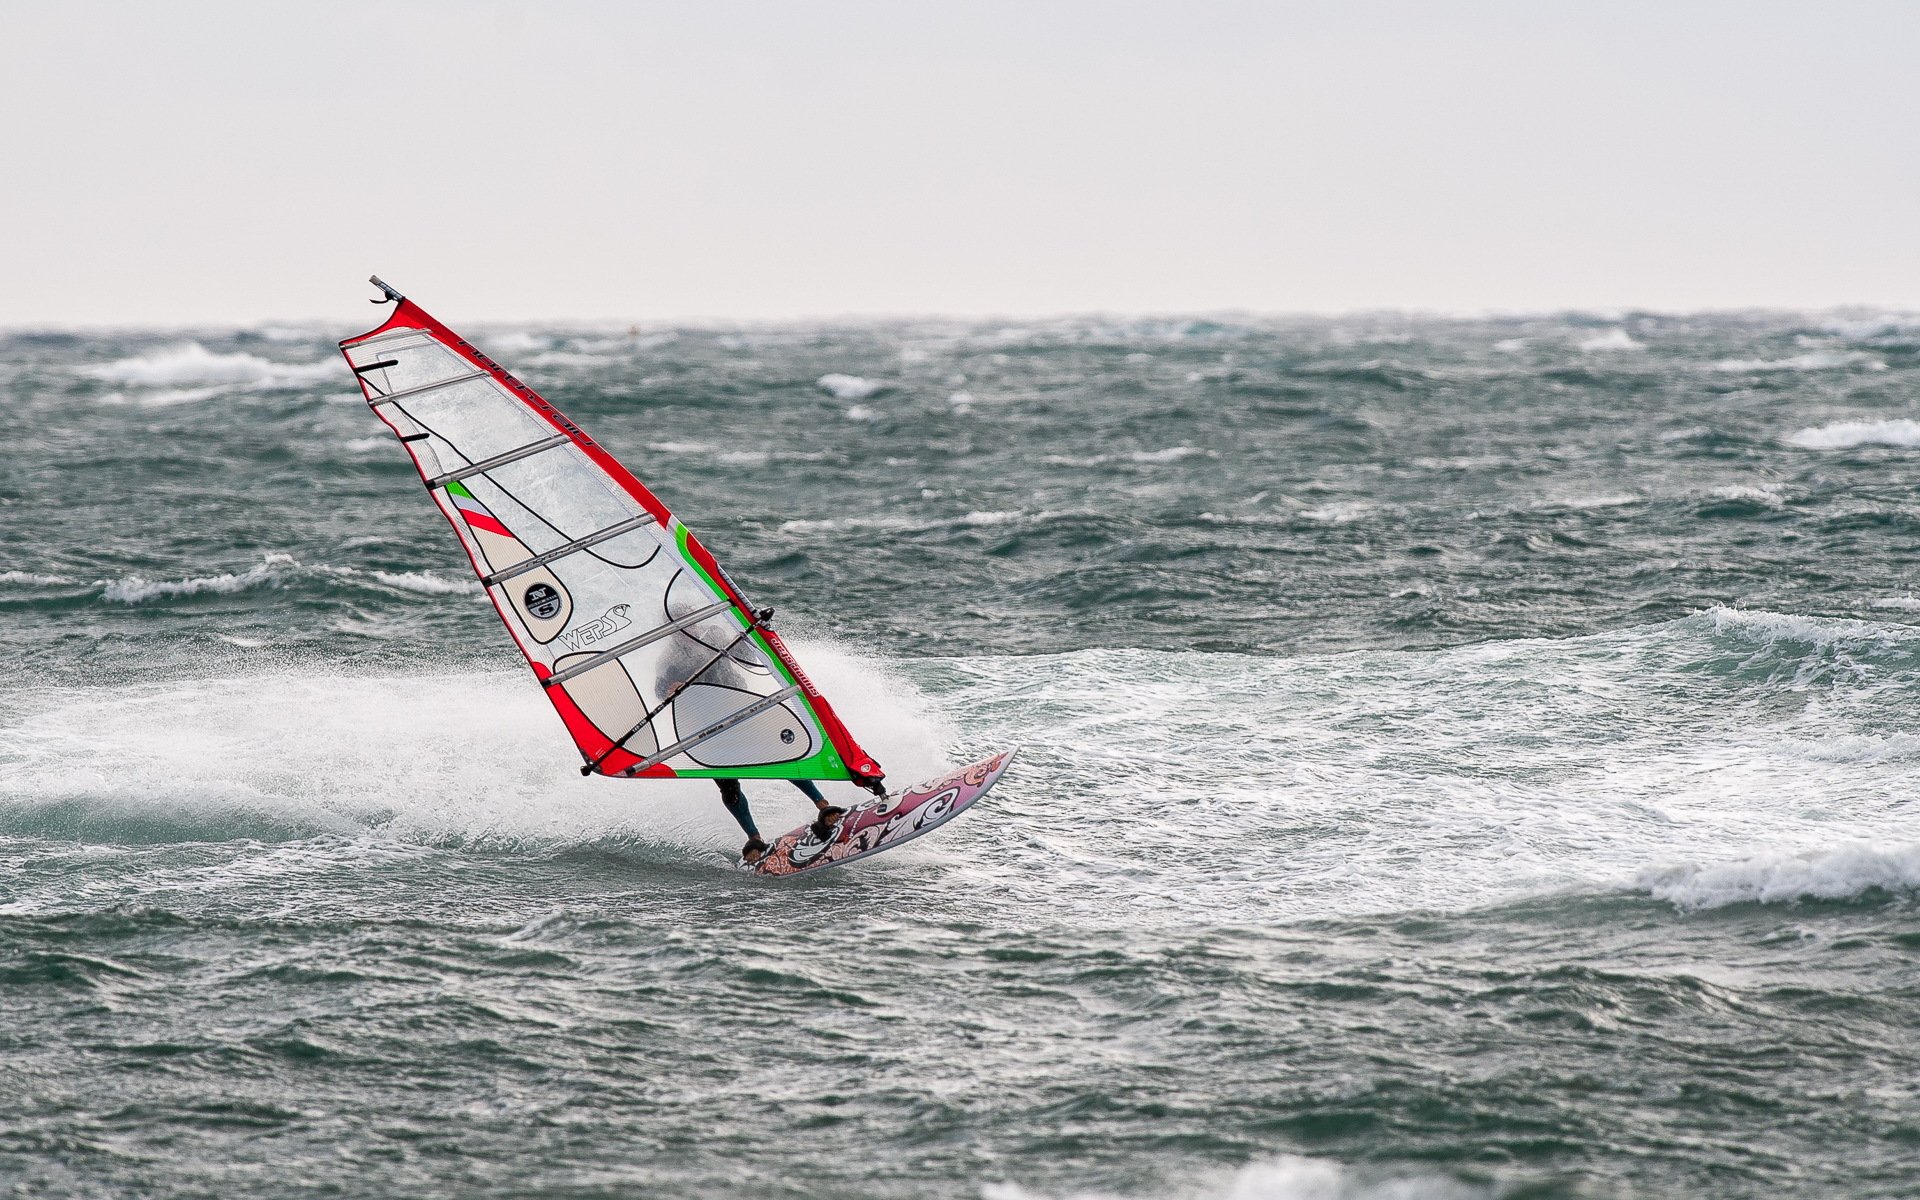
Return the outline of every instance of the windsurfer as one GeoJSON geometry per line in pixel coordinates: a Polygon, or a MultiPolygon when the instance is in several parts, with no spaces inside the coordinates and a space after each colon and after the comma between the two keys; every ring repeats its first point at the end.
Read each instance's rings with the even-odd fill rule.
{"type": "MultiPolygon", "coordinates": [[[[748,836],[742,851],[742,860],[750,865],[758,862],[770,849],[761,838],[751,814],[750,805],[740,781],[732,778],[715,779],[726,809],[748,836]]],[[[817,814],[813,829],[815,836],[823,840],[829,835],[833,824],[846,810],[828,803],[812,780],[794,778],[791,783],[814,802],[817,814]]]]}

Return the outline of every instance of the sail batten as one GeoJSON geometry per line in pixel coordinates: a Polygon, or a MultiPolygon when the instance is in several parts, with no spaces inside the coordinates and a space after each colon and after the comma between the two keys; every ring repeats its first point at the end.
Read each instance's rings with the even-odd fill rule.
{"type": "Polygon", "coordinates": [[[550,449],[571,443],[571,439],[565,434],[559,434],[536,443],[530,443],[496,455],[483,461],[466,465],[428,480],[428,488],[437,488],[451,482],[459,481],[479,475],[550,449]]]}
{"type": "Polygon", "coordinates": [[[644,513],[613,526],[574,540],[514,565],[491,573],[482,578],[482,583],[489,587],[517,576],[655,521],[651,513],[644,513]]]}
{"type": "MultiPolygon", "coordinates": [[[[371,398],[369,402],[374,407],[407,399],[443,388],[487,377],[488,372],[477,370],[468,373],[414,387],[395,393],[382,394],[371,398]]],[[[384,369],[385,364],[374,364],[365,369],[384,369]]],[[[356,369],[356,374],[360,374],[360,369],[356,369]]]]}
{"type": "Polygon", "coordinates": [[[627,768],[627,773],[632,774],[642,771],[678,754],[684,753],[723,734],[740,723],[756,716],[797,695],[801,688],[796,684],[750,705],[722,719],[627,768]]]}
{"type": "Polygon", "coordinates": [[[596,668],[647,646],[663,638],[720,615],[733,607],[732,602],[724,600],[649,630],[607,650],[597,653],[587,660],[570,666],[541,680],[546,687],[554,687],[596,668]]]}
{"type": "Polygon", "coordinates": [[[610,776],[724,776],[872,780],[881,774],[774,631],[757,623],[746,598],[709,552],[655,495],[569,418],[419,306],[395,294],[396,308],[387,323],[340,345],[374,415],[394,432],[460,543],[494,607],[591,770],[610,776]]]}

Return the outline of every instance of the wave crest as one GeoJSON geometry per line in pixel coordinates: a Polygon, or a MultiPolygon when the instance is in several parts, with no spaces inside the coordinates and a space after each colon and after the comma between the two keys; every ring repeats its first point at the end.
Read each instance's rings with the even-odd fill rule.
{"type": "Polygon", "coordinates": [[[1232,1173],[1211,1173],[1199,1179],[1129,1196],[1121,1193],[1080,1191],[1062,1194],[1036,1192],[1012,1183],[995,1183],[982,1188],[982,1200],[1478,1200],[1498,1194],[1496,1188],[1429,1174],[1412,1175],[1359,1169],[1325,1159],[1287,1155],[1267,1161],[1252,1163],[1232,1173]]]}
{"type": "MultiPolygon", "coordinates": [[[[178,389],[211,386],[218,388],[241,386],[264,388],[301,386],[333,377],[339,368],[331,361],[295,364],[278,362],[243,352],[215,353],[198,342],[190,342],[107,363],[77,368],[79,374],[93,379],[137,387],[178,389]]],[[[174,393],[189,398],[202,398],[214,391],[174,393]]]]}
{"type": "Polygon", "coordinates": [[[1788,445],[1803,449],[1825,450],[1854,448],[1865,445],[1882,445],[1904,447],[1920,446],[1920,421],[1902,418],[1876,421],[1839,421],[1820,426],[1803,428],[1783,439],[1788,445]]]}
{"type": "Polygon", "coordinates": [[[1853,900],[1875,891],[1894,893],[1920,891],[1920,844],[1891,845],[1859,842],[1816,853],[1770,853],[1730,863],[1702,865],[1689,863],[1650,868],[1642,872],[1636,883],[1653,897],[1685,910],[1709,909],[1744,903],[1788,903],[1806,900],[1853,900]]]}

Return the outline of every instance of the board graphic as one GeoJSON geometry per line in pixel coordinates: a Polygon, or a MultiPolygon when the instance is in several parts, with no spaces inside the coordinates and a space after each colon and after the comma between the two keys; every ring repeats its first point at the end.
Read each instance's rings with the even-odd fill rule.
{"type": "Polygon", "coordinates": [[[924,783],[861,804],[845,812],[824,840],[815,837],[811,823],[779,836],[759,863],[741,869],[763,876],[786,877],[841,865],[897,846],[932,829],[965,811],[992,788],[1014,757],[1015,749],[1010,749],[924,783]]]}

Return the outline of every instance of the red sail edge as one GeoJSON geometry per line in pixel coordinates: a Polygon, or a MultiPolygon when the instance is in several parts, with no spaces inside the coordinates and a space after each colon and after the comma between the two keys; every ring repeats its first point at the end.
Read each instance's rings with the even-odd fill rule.
{"type": "MultiPolygon", "coordinates": [[[[613,456],[559,410],[483,352],[409,299],[400,298],[388,319],[377,327],[339,342],[342,354],[358,343],[400,329],[417,329],[430,333],[454,353],[484,371],[580,449],[664,527],[676,519],[666,505],[613,456]]],[[[810,707],[839,757],[858,782],[883,777],[882,766],[857,743],[824,696],[774,630],[762,628],[762,639],[806,695],[810,707]]],[[[622,749],[607,753],[613,742],[586,718],[561,685],[543,689],[588,761],[606,755],[596,769],[601,775],[631,778],[677,778],[674,769],[658,764],[627,776],[627,770],[644,760],[622,749]]],[[[688,549],[713,582],[742,614],[754,611],[735,584],[693,532],[682,525],[688,549]]],[[[538,678],[543,680],[551,671],[526,652],[492,589],[487,590],[490,602],[538,678]]],[[[363,398],[375,398],[361,379],[363,398]]],[[[473,563],[476,575],[486,574],[478,563],[473,563]]],[[[393,425],[375,408],[383,424],[393,425]]],[[[456,537],[465,551],[465,539],[456,537]]]]}

